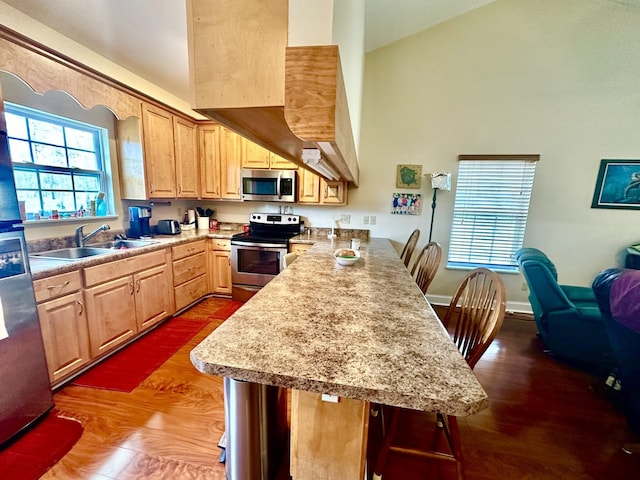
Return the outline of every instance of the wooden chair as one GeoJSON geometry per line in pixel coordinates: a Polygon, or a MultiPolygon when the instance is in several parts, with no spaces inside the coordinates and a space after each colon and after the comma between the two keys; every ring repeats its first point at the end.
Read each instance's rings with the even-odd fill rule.
{"type": "MultiPolygon", "coordinates": [[[[450,332],[452,339],[472,369],[490,345],[500,329],[504,318],[506,302],[506,289],[502,280],[496,273],[484,268],[479,268],[470,272],[463,280],[452,299],[442,323],[450,332]]],[[[389,452],[392,451],[455,463],[458,480],[464,479],[462,452],[456,417],[435,413],[436,427],[436,440],[442,430],[446,436],[448,451],[443,451],[426,448],[410,448],[393,444],[399,421],[401,416],[413,413],[398,407],[383,407],[386,409],[391,408],[391,421],[375,464],[373,480],[381,480],[389,452]]],[[[423,411],[423,415],[430,415],[423,411]]]]}
{"type": "Polygon", "coordinates": [[[400,256],[401,259],[404,263],[405,267],[408,267],[409,263],[414,251],[420,235],[420,229],[416,229],[410,234],[409,238],[404,246],[400,256]]]}
{"type": "Polygon", "coordinates": [[[294,252],[289,252],[291,253],[287,253],[284,258],[285,266],[286,267],[287,267],[297,259],[298,255],[294,252]]]}
{"type": "Polygon", "coordinates": [[[424,246],[418,258],[412,268],[411,275],[415,280],[417,284],[420,288],[423,294],[426,294],[428,287],[433,280],[438,270],[441,261],[442,249],[438,243],[434,242],[431,242],[424,246]]]}

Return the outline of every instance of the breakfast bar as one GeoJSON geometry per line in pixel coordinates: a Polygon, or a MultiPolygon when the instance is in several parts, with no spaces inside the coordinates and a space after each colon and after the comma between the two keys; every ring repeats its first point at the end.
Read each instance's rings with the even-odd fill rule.
{"type": "Polygon", "coordinates": [[[389,240],[373,238],[361,244],[360,259],[350,266],[340,266],[332,255],[337,248],[348,248],[348,241],[339,239],[316,243],[196,347],[191,353],[191,361],[199,371],[240,381],[292,389],[291,438],[291,475],[294,480],[310,478],[362,478],[365,460],[369,402],[467,417],[488,406],[487,395],[449,337],[435,313],[411,277],[389,240]],[[330,434],[332,416],[346,429],[352,428],[353,435],[340,446],[330,434]],[[353,419],[347,427],[345,419],[353,419]]]}

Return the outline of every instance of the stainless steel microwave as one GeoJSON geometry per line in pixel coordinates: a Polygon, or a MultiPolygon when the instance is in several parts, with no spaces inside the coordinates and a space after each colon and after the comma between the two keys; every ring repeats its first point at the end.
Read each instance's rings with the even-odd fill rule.
{"type": "Polygon", "coordinates": [[[296,202],[297,192],[297,172],[294,170],[262,170],[242,169],[241,178],[242,199],[253,201],[282,202],[296,202]]]}

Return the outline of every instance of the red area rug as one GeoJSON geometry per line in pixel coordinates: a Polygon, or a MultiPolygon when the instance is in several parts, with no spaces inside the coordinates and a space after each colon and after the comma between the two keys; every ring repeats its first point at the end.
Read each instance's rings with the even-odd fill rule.
{"type": "Polygon", "coordinates": [[[167,321],[162,325],[144,336],[111,357],[87,371],[72,382],[72,385],[126,392],[130,392],[155,370],[166,361],[185,344],[209,322],[205,320],[193,320],[177,317],[167,321]]]}
{"type": "Polygon", "coordinates": [[[236,300],[231,300],[211,315],[210,314],[210,318],[221,319],[226,319],[229,317],[244,304],[244,302],[234,301],[236,300]]]}
{"type": "Polygon", "coordinates": [[[0,451],[0,478],[15,480],[34,480],[39,478],[65,455],[79,439],[83,430],[82,424],[78,421],[60,416],[55,410],[50,412],[16,440],[0,451]]]}

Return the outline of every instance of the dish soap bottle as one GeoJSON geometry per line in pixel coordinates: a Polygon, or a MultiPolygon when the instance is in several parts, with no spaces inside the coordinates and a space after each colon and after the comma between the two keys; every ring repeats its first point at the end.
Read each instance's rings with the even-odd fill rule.
{"type": "Polygon", "coordinates": [[[104,201],[105,193],[103,192],[99,192],[96,198],[96,216],[106,216],[107,212],[107,206],[105,200],[104,201]]]}

